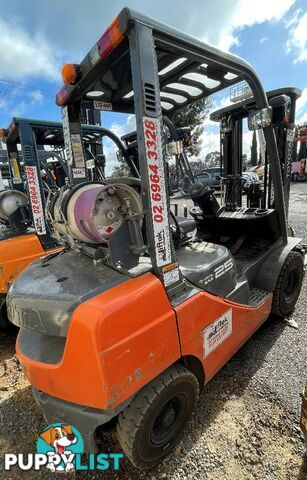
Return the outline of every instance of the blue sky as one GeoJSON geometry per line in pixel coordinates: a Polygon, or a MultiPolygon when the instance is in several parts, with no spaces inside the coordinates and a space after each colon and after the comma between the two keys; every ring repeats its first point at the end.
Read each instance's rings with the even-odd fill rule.
{"type": "MultiPolygon", "coordinates": [[[[258,0],[254,2],[247,0],[191,0],[188,4],[185,0],[145,2],[140,0],[129,1],[73,0],[46,0],[39,2],[35,0],[0,0],[0,127],[6,127],[13,116],[60,120],[60,110],[54,103],[55,94],[61,85],[60,69],[65,62],[78,63],[104,31],[122,7],[126,5],[152,16],[214,45],[243,57],[253,65],[263,82],[265,88],[270,89],[285,86],[294,86],[303,89],[303,95],[298,105],[297,121],[307,120],[307,5],[305,0],[258,0]]],[[[126,132],[133,124],[132,120],[117,114],[104,115],[103,119],[105,127],[113,127],[118,134],[126,132]]],[[[217,131],[207,120],[203,137],[203,153],[213,150],[218,143],[217,131]]],[[[219,95],[214,104],[217,108],[225,103],[225,96],[219,95]]],[[[250,134],[246,131],[245,143],[250,142],[250,134]]]]}

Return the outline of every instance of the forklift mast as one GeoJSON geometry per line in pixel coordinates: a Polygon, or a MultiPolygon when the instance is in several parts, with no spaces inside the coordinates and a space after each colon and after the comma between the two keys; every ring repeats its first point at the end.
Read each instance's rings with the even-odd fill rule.
{"type": "MultiPolygon", "coordinates": [[[[267,92],[267,97],[269,104],[272,108],[272,122],[277,142],[284,193],[285,208],[286,216],[288,217],[291,164],[293,157],[294,124],[296,101],[301,95],[301,91],[295,88],[286,87],[273,90],[267,92]]],[[[250,113],[256,110],[256,103],[254,97],[251,97],[239,102],[211,113],[210,118],[211,120],[220,122],[221,166],[222,176],[242,174],[242,132],[243,120],[248,117],[250,113]]],[[[260,150],[265,169],[263,195],[261,202],[261,208],[271,208],[273,205],[272,180],[270,172],[268,170],[268,159],[265,142],[260,134],[260,150]],[[262,153],[262,144],[263,143],[264,150],[262,153]]],[[[238,200],[240,206],[241,204],[241,196],[238,200]]]]}

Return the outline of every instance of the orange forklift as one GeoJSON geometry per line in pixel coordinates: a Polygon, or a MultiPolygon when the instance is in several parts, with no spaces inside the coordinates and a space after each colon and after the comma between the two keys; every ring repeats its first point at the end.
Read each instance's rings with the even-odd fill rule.
{"type": "MultiPolygon", "coordinates": [[[[54,122],[21,118],[14,118],[8,128],[0,130],[1,137],[6,146],[11,176],[10,183],[11,188],[0,191],[0,328],[4,329],[11,326],[6,313],[6,297],[9,287],[25,267],[34,260],[43,256],[51,254],[61,248],[54,237],[49,223],[45,218],[45,208],[46,198],[53,196],[60,186],[64,185],[68,174],[64,153],[63,125],[59,122],[54,122]],[[54,148],[46,151],[45,147],[54,148]],[[21,151],[17,150],[20,143],[21,151]]],[[[100,155],[100,145],[104,130],[100,126],[83,125],[84,134],[83,139],[88,153],[89,161],[93,162],[95,154],[100,155]]],[[[99,168],[95,165],[88,170],[99,174],[99,168]]],[[[84,117],[92,113],[82,110],[84,120],[92,120],[84,117]]]]}
{"type": "MultiPolygon", "coordinates": [[[[11,173],[10,188],[0,192],[0,216],[2,227],[0,231],[0,263],[1,267],[0,284],[0,328],[7,328],[11,325],[7,318],[6,309],[6,295],[10,285],[17,277],[20,272],[32,261],[46,254],[55,252],[59,247],[55,239],[51,237],[51,231],[44,214],[45,198],[45,189],[56,186],[56,181],[47,165],[46,160],[51,155],[41,148],[50,142],[43,138],[42,130],[49,131],[53,129],[57,131],[61,129],[61,124],[55,126],[47,122],[18,118],[14,118],[8,128],[0,130],[1,140],[6,144],[10,175],[11,173]],[[38,136],[41,144],[39,152],[36,141],[38,136]],[[19,144],[21,145],[21,153],[18,149],[19,144]]],[[[54,153],[61,162],[63,167],[67,170],[65,163],[58,154],[54,153]]]]}
{"type": "MultiPolygon", "coordinates": [[[[105,425],[115,421],[121,447],[134,465],[142,469],[156,465],[173,447],[196,406],[200,387],[208,382],[265,321],[271,313],[287,315],[293,312],[303,279],[304,250],[287,226],[280,158],[273,123],[273,110],[257,75],[250,65],[238,57],[222,51],[125,7],[78,66],[69,64],[62,69],[64,84],[55,99],[62,109],[69,174],[69,185],[61,189],[46,208],[58,238],[66,247],[64,251],[45,259],[36,261],[26,268],[11,287],[7,299],[9,319],[20,328],[17,342],[17,355],[48,423],[62,422],[74,425],[82,434],[87,452],[96,451],[101,447],[100,434],[105,425]],[[274,197],[270,205],[242,207],[235,199],[243,183],[239,171],[233,171],[230,164],[239,161],[227,153],[227,178],[224,197],[232,201],[220,202],[210,187],[196,181],[191,187],[192,209],[196,230],[195,236],[183,244],[178,241],[182,231],[179,222],[172,227],[166,172],[165,123],[162,115],[171,116],[176,110],[243,80],[247,82],[253,94],[254,106],[248,114],[249,129],[263,131],[274,197]],[[127,176],[90,181],[87,174],[80,119],[81,101],[89,107],[135,114],[137,129],[137,158],[141,179],[127,176]]],[[[236,128],[230,114],[220,124],[225,135],[236,128]]],[[[291,126],[285,110],[281,121],[286,132],[291,126]]],[[[190,177],[189,165],[181,155],[181,168],[190,177]]],[[[295,115],[295,97],[290,100],[295,115]]],[[[180,140],[174,145],[180,153],[180,140]]]]}

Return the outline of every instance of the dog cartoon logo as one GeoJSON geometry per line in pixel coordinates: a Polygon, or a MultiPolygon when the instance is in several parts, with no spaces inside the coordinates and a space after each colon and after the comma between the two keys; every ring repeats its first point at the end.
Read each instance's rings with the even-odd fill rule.
{"type": "Polygon", "coordinates": [[[46,454],[48,457],[48,461],[46,468],[53,472],[58,471],[67,472],[71,472],[75,470],[74,462],[76,453],[82,454],[84,450],[83,440],[81,435],[75,427],[65,424],[57,423],[48,426],[44,431],[40,433],[37,443],[37,452],[46,454]]]}

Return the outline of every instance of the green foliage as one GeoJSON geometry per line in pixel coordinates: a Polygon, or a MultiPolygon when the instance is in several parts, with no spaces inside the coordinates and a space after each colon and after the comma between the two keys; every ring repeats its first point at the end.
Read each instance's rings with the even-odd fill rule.
{"type": "Polygon", "coordinates": [[[253,131],[252,143],[251,148],[251,164],[252,166],[256,166],[258,163],[257,143],[256,131],[253,131]]]}
{"type": "Polygon", "coordinates": [[[212,106],[212,99],[209,97],[197,101],[176,111],[171,118],[177,128],[186,127],[191,128],[192,132],[192,146],[187,147],[186,151],[187,155],[192,156],[198,156],[200,152],[201,146],[201,135],[203,131],[203,123],[206,117],[207,117],[212,106]]]}
{"type": "Polygon", "coordinates": [[[205,163],[201,160],[190,160],[189,163],[191,168],[194,173],[204,169],[206,168],[205,165],[205,163]]]}
{"type": "Polygon", "coordinates": [[[219,167],[221,158],[220,153],[219,151],[214,151],[208,153],[205,158],[205,166],[206,168],[215,167],[219,167]]]}

